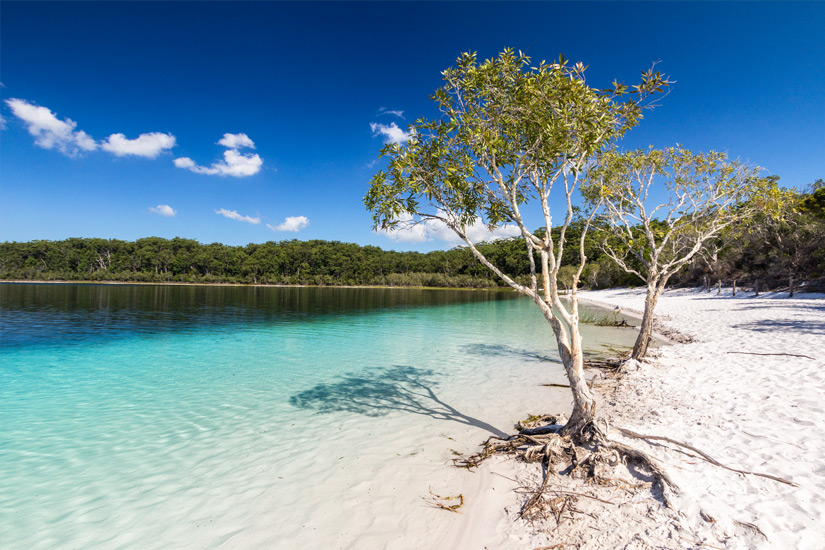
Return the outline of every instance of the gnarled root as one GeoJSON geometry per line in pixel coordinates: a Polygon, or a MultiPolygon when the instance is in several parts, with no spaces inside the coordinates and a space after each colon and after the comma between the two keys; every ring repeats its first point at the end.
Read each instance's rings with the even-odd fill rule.
{"type": "Polygon", "coordinates": [[[491,437],[484,443],[481,451],[471,456],[452,459],[456,466],[470,468],[476,467],[488,457],[498,454],[509,455],[526,462],[540,462],[545,470],[542,483],[526,501],[519,516],[527,519],[543,514],[546,507],[560,521],[562,511],[570,511],[577,495],[613,504],[592,496],[552,490],[553,496],[548,498],[548,482],[552,476],[564,475],[596,485],[607,485],[613,481],[612,471],[621,463],[645,473],[660,490],[665,505],[670,507],[668,491],[678,492],[678,487],[656,461],[641,451],[609,439],[603,429],[592,421],[575,430],[569,430],[567,425],[563,426],[561,417],[545,415],[530,418],[517,424],[519,432],[506,438],[491,437]]]}

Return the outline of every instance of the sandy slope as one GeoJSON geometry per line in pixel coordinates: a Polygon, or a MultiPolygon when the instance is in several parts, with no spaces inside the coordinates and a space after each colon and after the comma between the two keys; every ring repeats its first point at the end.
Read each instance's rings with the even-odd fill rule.
{"type": "MultiPolygon", "coordinates": [[[[678,547],[810,549],[825,548],[825,295],[803,295],[790,299],[784,293],[755,297],[751,294],[709,293],[693,290],[667,291],[656,308],[661,326],[691,336],[694,342],[660,348],[653,359],[624,377],[617,388],[604,391],[602,413],[614,424],[642,433],[668,436],[701,449],[723,464],[745,470],[762,472],[791,480],[799,485],[798,489],[765,478],[742,475],[716,467],[667,445],[651,445],[638,441],[627,441],[643,448],[664,463],[682,492],[677,498],[679,514],[654,506],[644,511],[621,506],[612,516],[624,528],[613,530],[610,536],[593,536],[587,547],[619,548],[678,547]],[[746,524],[756,526],[765,536],[746,524]]],[[[583,298],[606,305],[620,306],[625,313],[641,312],[644,298],[642,290],[618,289],[584,293],[583,298]]]]}

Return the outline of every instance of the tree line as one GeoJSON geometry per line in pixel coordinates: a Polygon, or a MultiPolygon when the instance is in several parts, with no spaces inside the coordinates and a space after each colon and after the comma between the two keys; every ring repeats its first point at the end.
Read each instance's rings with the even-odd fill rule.
{"type": "MultiPolygon", "coordinates": [[[[212,283],[309,285],[362,285],[487,288],[503,285],[463,247],[425,253],[385,250],[378,247],[323,240],[291,240],[234,246],[219,243],[203,244],[193,239],[149,237],[132,241],[96,238],[71,238],[58,241],[0,242],[0,280],[43,280],[212,283]]],[[[528,277],[529,263],[524,254],[524,243],[518,239],[504,239],[479,245],[497,265],[520,278],[528,277]]],[[[620,271],[604,265],[594,282],[609,282],[613,284],[634,284],[626,275],[619,281],[620,271]]],[[[601,256],[597,243],[591,238],[588,242],[588,254],[601,256]]]]}
{"type": "MultiPolygon", "coordinates": [[[[477,261],[466,247],[425,253],[384,250],[378,247],[323,240],[291,240],[234,247],[218,243],[202,244],[193,239],[148,237],[134,241],[96,238],[71,238],[59,241],[0,242],[0,280],[42,280],[330,285],[362,285],[484,288],[505,286],[503,282],[477,261]]],[[[825,276],[825,181],[817,180],[806,192],[786,191],[791,199],[780,213],[764,213],[747,226],[734,226],[706,245],[697,259],[673,276],[671,283],[678,286],[742,286],[761,290],[799,286],[803,281],[813,288],[822,287],[825,276]]],[[[583,243],[588,260],[579,282],[588,289],[641,285],[644,281],[619,267],[604,249],[621,249],[606,221],[595,219],[583,243]]],[[[525,283],[531,270],[522,239],[510,238],[478,245],[493,264],[525,283]]],[[[572,283],[572,268],[578,248],[566,248],[559,277],[562,287],[572,283]]],[[[584,222],[576,219],[568,229],[568,239],[578,242],[584,222]]],[[[535,232],[543,236],[543,228],[535,232]]]]}
{"type": "MultiPolygon", "coordinates": [[[[59,280],[262,284],[428,286],[437,287],[494,287],[498,284],[462,249],[424,253],[384,250],[378,247],[324,240],[268,242],[243,246],[230,246],[218,243],[202,244],[193,239],[148,237],[134,241],[96,238],[71,238],[59,241],[0,242],[0,278],[7,280],[59,280]]],[[[512,263],[510,250],[516,242],[489,245],[503,266],[512,263]]]]}

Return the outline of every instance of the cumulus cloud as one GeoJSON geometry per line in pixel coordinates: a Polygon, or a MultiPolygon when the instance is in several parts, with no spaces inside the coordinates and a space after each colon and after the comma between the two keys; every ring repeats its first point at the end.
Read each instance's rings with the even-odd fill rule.
{"type": "Polygon", "coordinates": [[[238,147],[247,147],[254,148],[254,142],[245,134],[227,134],[217,143],[229,148],[223,153],[224,161],[213,162],[209,167],[199,165],[188,157],[175,158],[174,163],[176,167],[183,168],[199,174],[240,177],[252,176],[260,171],[263,161],[258,154],[245,154],[238,151],[238,147]]]}
{"type": "MultiPolygon", "coordinates": [[[[399,219],[400,224],[393,229],[380,229],[376,231],[398,242],[417,243],[438,240],[457,245],[467,244],[441,220],[431,219],[420,220],[417,224],[411,215],[399,219]]],[[[491,231],[487,227],[481,220],[476,220],[472,225],[465,228],[465,233],[472,243],[477,243],[483,241],[491,241],[520,235],[520,229],[514,225],[502,225],[491,231]]]]}
{"type": "Polygon", "coordinates": [[[267,223],[267,227],[274,231],[280,231],[297,232],[309,225],[309,220],[304,216],[297,216],[293,217],[287,217],[284,222],[276,226],[267,223]]]}
{"type": "Polygon", "coordinates": [[[82,130],[77,130],[77,123],[68,118],[61,120],[49,109],[21,99],[13,98],[5,101],[14,114],[25,123],[30,134],[35,137],[35,144],[46,149],[56,149],[66,155],[73,157],[84,151],[92,151],[99,148],[118,156],[137,156],[149,158],[155,158],[162,152],[175,146],[176,142],[174,135],[157,132],[140,134],[136,139],[127,139],[123,133],[112,134],[105,140],[98,143],[82,130]]]}
{"type": "Polygon", "coordinates": [[[398,127],[396,123],[392,122],[390,125],[386,125],[379,123],[370,123],[371,130],[374,136],[379,135],[384,135],[384,143],[389,143],[402,144],[407,142],[414,134],[414,130],[406,131],[398,127]]]}
{"type": "Polygon", "coordinates": [[[127,139],[124,134],[118,133],[110,135],[106,141],[101,142],[100,148],[117,156],[126,156],[130,155],[151,158],[155,158],[165,150],[170,149],[176,145],[176,138],[171,134],[156,132],[140,134],[136,139],[127,139]]]}
{"type": "Polygon", "coordinates": [[[245,147],[254,149],[255,147],[254,142],[244,133],[233,134],[229,133],[225,133],[222,139],[216,143],[230,149],[237,149],[245,147]]]}
{"type": "Polygon", "coordinates": [[[388,109],[382,106],[378,111],[378,115],[390,115],[398,117],[404,120],[403,110],[394,110],[388,109]]]}
{"type": "Polygon", "coordinates": [[[171,206],[164,204],[160,204],[155,207],[149,207],[150,212],[158,214],[165,217],[173,217],[178,213],[171,206]]]}
{"type": "Polygon", "coordinates": [[[229,210],[222,208],[214,211],[215,213],[223,216],[227,218],[235,220],[252,224],[260,224],[260,217],[243,216],[234,210],[229,210]]]}
{"type": "Polygon", "coordinates": [[[61,120],[49,109],[21,99],[12,98],[5,101],[15,115],[25,123],[30,134],[35,137],[35,143],[45,149],[56,149],[68,156],[75,156],[82,151],[91,151],[97,148],[96,142],[87,134],[80,130],[76,130],[77,123],[67,118],[61,120]]]}

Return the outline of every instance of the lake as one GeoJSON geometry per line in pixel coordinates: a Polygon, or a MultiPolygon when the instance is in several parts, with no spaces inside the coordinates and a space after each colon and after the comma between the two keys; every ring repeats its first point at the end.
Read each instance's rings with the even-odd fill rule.
{"type": "MultiPolygon", "coordinates": [[[[470,452],[489,435],[511,431],[513,422],[531,413],[569,411],[569,390],[540,387],[540,383],[565,383],[550,327],[532,302],[511,292],[411,289],[49,284],[0,284],[0,537],[4,548],[319,548],[408,547],[427,538],[420,525],[431,525],[433,532],[451,528],[444,516],[420,505],[430,489],[460,487],[466,473],[447,466],[454,450],[470,452]],[[424,517],[383,525],[385,514],[424,517]]],[[[585,326],[585,346],[592,353],[606,353],[609,346],[632,346],[633,330],[585,326]]]]}

